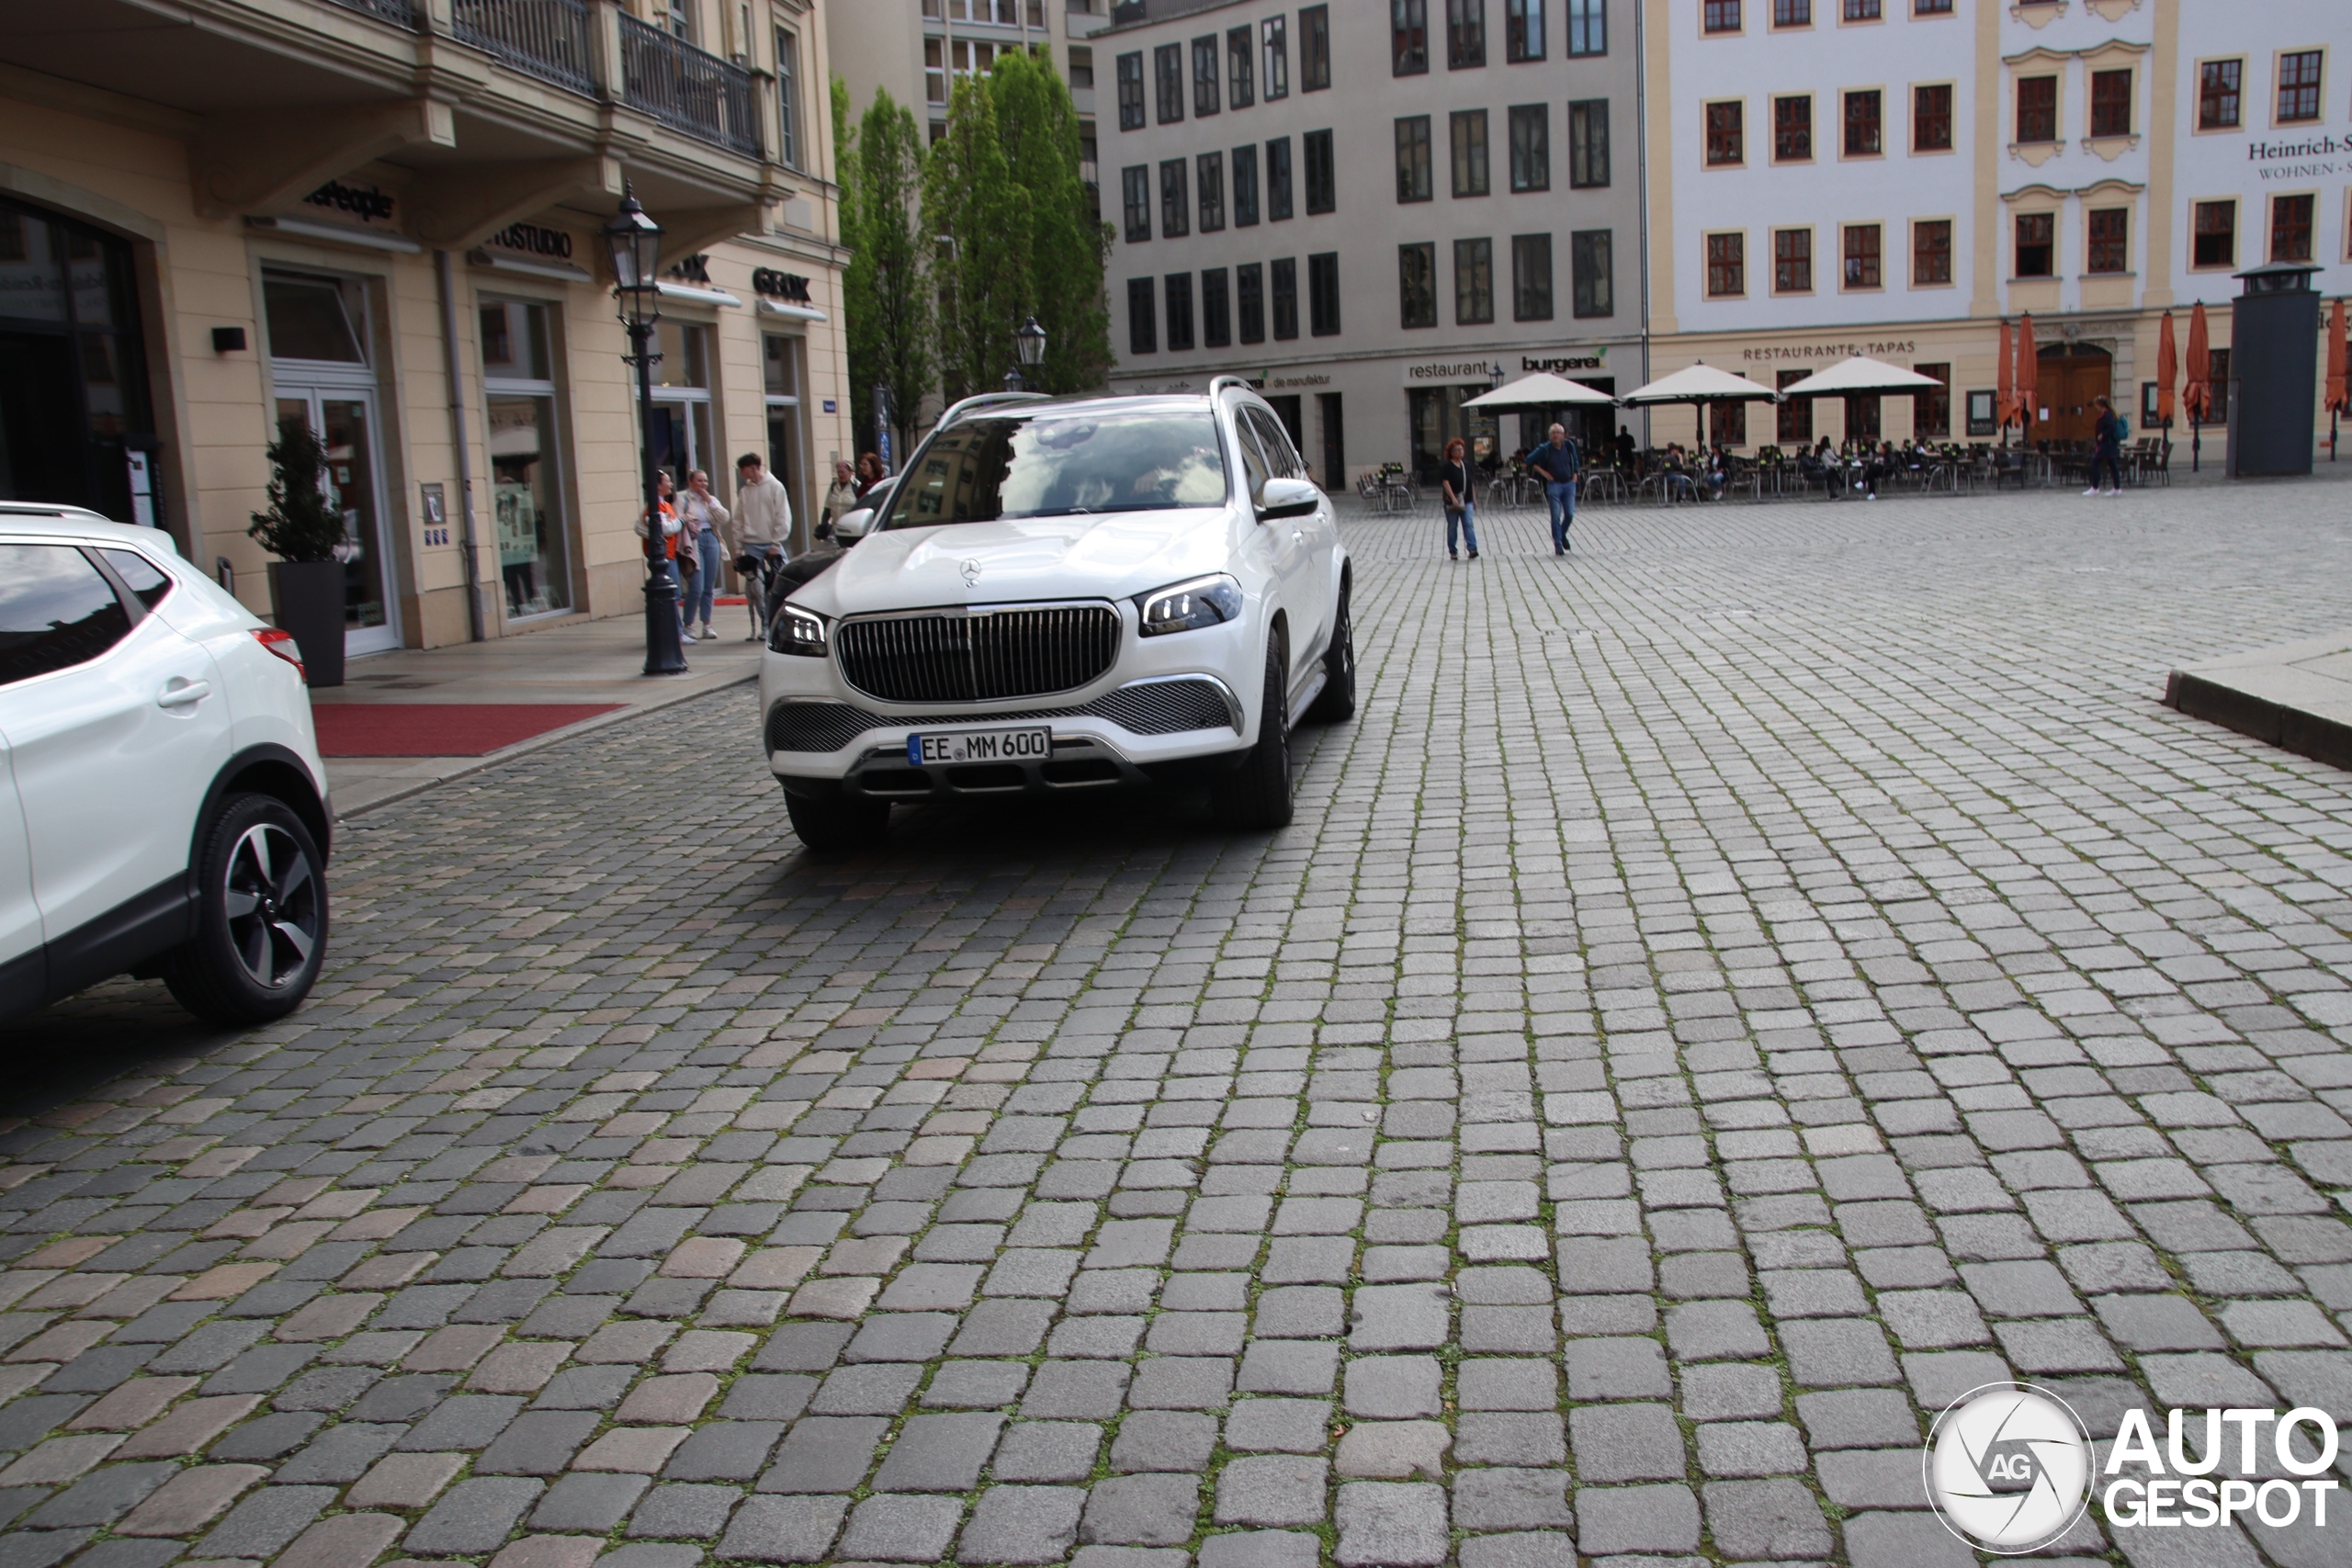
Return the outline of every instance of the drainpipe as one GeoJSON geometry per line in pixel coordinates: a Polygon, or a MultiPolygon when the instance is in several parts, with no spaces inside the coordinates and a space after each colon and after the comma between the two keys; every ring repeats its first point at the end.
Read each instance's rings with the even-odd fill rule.
{"type": "MultiPolygon", "coordinates": [[[[1637,385],[1646,385],[1651,378],[1651,327],[1652,314],[1649,209],[1650,196],[1647,165],[1646,107],[1646,68],[1645,26],[1645,6],[1638,3],[1632,8],[1634,21],[1636,108],[1638,217],[1641,292],[1640,346],[1641,373],[1637,385]]],[[[1651,446],[1650,407],[1645,405],[1640,412],[1645,425],[1641,443],[1645,450],[1651,446]]]]}
{"type": "Polygon", "coordinates": [[[469,433],[463,396],[455,276],[450,253],[445,249],[435,252],[441,308],[443,342],[461,522],[460,538],[469,641],[480,642],[485,639],[484,614],[478,579],[478,546],[469,433]]]}

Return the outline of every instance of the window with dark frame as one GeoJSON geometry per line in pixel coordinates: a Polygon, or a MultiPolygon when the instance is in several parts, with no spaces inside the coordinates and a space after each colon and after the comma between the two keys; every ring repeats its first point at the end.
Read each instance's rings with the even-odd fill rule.
{"type": "Polygon", "coordinates": [[[1450,116],[1451,195],[1456,198],[1485,196],[1490,193],[1490,167],[1487,113],[1486,108],[1453,111],[1450,116]]]}
{"type": "Polygon", "coordinates": [[[1296,265],[1295,258],[1279,258],[1271,263],[1269,280],[1273,338],[1279,341],[1295,340],[1299,335],[1296,265]]]}
{"type": "Polygon", "coordinates": [[[1183,237],[1190,233],[1190,194],[1187,159],[1179,158],[1162,161],[1159,166],[1160,205],[1160,231],[1163,238],[1170,239],[1183,237]]]}
{"type": "Polygon", "coordinates": [[[1506,61],[1514,63],[1544,61],[1546,57],[1545,9],[1550,0],[1505,0],[1506,61]]]}
{"type": "Polygon", "coordinates": [[[2058,140],[2057,92],[2059,81],[2055,75],[2022,77],[2017,80],[2015,141],[2021,145],[2054,142],[2058,140]]]}
{"type": "Polygon", "coordinates": [[[1255,144],[1233,148],[1231,154],[1231,190],[1234,224],[1236,228],[1255,226],[1260,220],[1259,197],[1259,152],[1255,144]]]}
{"type": "MultiPolygon", "coordinates": [[[[1263,96],[1269,103],[1287,97],[1289,92],[1288,65],[1287,18],[1279,15],[1265,18],[1261,25],[1263,96]]],[[[1308,74],[1308,88],[1312,90],[1312,52],[1314,35],[1309,17],[1326,8],[1318,6],[1301,11],[1303,43],[1303,67],[1308,74]]]]}
{"type": "Polygon", "coordinates": [[[1568,106],[1571,188],[1601,188],[1611,185],[1609,99],[1573,100],[1568,106]]]}
{"type": "Polygon", "coordinates": [[[1744,233],[1719,233],[1705,236],[1707,291],[1710,298],[1734,298],[1745,295],[1744,233]]]}
{"type": "Polygon", "coordinates": [[[1875,289],[1883,288],[1883,227],[1876,224],[1856,224],[1844,227],[1842,237],[1843,287],[1849,289],[1875,289]]]}
{"type": "Polygon", "coordinates": [[[1201,274],[1201,339],[1204,348],[1220,348],[1231,345],[1231,323],[1228,271],[1225,267],[1204,268],[1201,274]]]}
{"type": "MultiPolygon", "coordinates": [[[[1803,446],[1810,443],[1814,435],[1813,400],[1805,397],[1787,398],[1778,405],[1776,438],[1781,444],[1803,446]]],[[[1780,369],[1776,374],[1776,389],[1783,390],[1814,373],[1810,368],[1780,369]]]]}
{"type": "Polygon", "coordinates": [[[1912,393],[1914,439],[1947,440],[1951,434],[1951,367],[1949,363],[1915,363],[1911,368],[1917,374],[1929,378],[1943,384],[1912,393]]]}
{"type": "Polygon", "coordinates": [[[1842,19],[1849,22],[1875,20],[1882,19],[1883,13],[1881,0],[1843,0],[1842,19]]]}
{"type": "Polygon", "coordinates": [[[1953,0],[1914,0],[1914,16],[1953,15],[1953,0]]]}
{"type": "Polygon", "coordinates": [[[1182,45],[1173,43],[1156,47],[1154,52],[1157,96],[1157,122],[1163,125],[1182,121],[1184,118],[1182,45]]]}
{"type": "Polygon", "coordinates": [[[1608,53],[1607,0],[1566,0],[1566,53],[1569,58],[1604,57],[1608,53]]]}
{"type": "Polygon", "coordinates": [[[1194,346],[1192,276],[1189,272],[1167,275],[1164,280],[1166,346],[1171,352],[1191,351],[1194,346]]]}
{"type": "Polygon", "coordinates": [[[1738,100],[1705,104],[1705,157],[1710,167],[1733,166],[1744,164],[1744,103],[1738,100]]]}
{"type": "Polygon", "coordinates": [[[2118,275],[2130,271],[2129,235],[2129,209],[2091,209],[2086,215],[2086,272],[2096,275],[2118,275]]]}
{"type": "Polygon", "coordinates": [[[1399,325],[1403,329],[1434,328],[1437,324],[1435,265],[1436,248],[1433,241],[1403,243],[1398,246],[1399,325]]]}
{"type": "Polygon", "coordinates": [[[1146,123],[1143,59],[1141,51],[1131,51],[1118,56],[1115,63],[1117,88],[1119,127],[1122,131],[1142,129],[1146,123]]]}
{"type": "Polygon", "coordinates": [[[1915,86],[1912,150],[1916,152],[1953,151],[1953,87],[1949,83],[1915,86]]]}
{"type": "Polygon", "coordinates": [[[1294,213],[1291,140],[1287,137],[1271,139],[1265,145],[1267,212],[1270,221],[1290,220],[1294,213]]]}
{"type": "Polygon", "coordinates": [[[1301,138],[1303,150],[1306,210],[1311,215],[1333,212],[1336,207],[1336,181],[1333,132],[1328,129],[1305,133],[1301,138]]]}
{"type": "Polygon", "coordinates": [[[1508,109],[1511,191],[1515,193],[1544,191],[1550,189],[1547,104],[1513,106],[1508,109]]]}
{"type": "Polygon", "coordinates": [[[2241,123],[2243,60],[2206,61],[2199,68],[2199,130],[2236,129],[2241,123]]]}
{"type": "Polygon", "coordinates": [[[1249,263],[1235,268],[1235,288],[1238,341],[1245,344],[1261,344],[1265,339],[1264,287],[1264,268],[1262,263],[1249,263]]]}
{"type": "Polygon", "coordinates": [[[1514,235],[1511,240],[1514,307],[1514,320],[1521,321],[1554,320],[1552,241],[1550,233],[1514,235]]]}
{"type": "Polygon", "coordinates": [[[2233,200],[2196,202],[2193,216],[2193,265],[2199,268],[2230,268],[2235,266],[2235,229],[2236,203],[2233,200]]]}
{"type": "Polygon", "coordinates": [[[1220,232],[1225,227],[1224,154],[1213,152],[1200,154],[1196,158],[1195,179],[1197,197],[1198,231],[1203,233],[1220,232]]]}
{"type": "Polygon", "coordinates": [[[1850,91],[1844,95],[1844,154],[1849,157],[1879,156],[1883,152],[1883,94],[1877,90],[1850,91]]]}
{"type": "Polygon", "coordinates": [[[1193,107],[1195,118],[1204,118],[1216,115],[1220,108],[1220,80],[1219,40],[1217,35],[1210,34],[1192,40],[1193,74],[1193,107]]]}
{"type": "Polygon", "coordinates": [[[1613,315],[1613,246],[1611,231],[1606,230],[1573,231],[1571,235],[1572,314],[1578,319],[1605,318],[1613,315]]]}
{"type": "Polygon", "coordinates": [[[1151,239],[1150,202],[1150,169],[1148,164],[1124,167],[1122,174],[1125,240],[1131,243],[1146,243],[1151,239]]]}
{"type": "Polygon", "coordinates": [[[2314,121],[2321,118],[2321,96],[2324,51],[2314,50],[2288,52],[2279,57],[2277,119],[2282,123],[2314,121]]]}
{"type": "Polygon", "coordinates": [[[1397,118],[1394,125],[1396,201],[1401,204],[1429,201],[1433,198],[1430,116],[1420,115],[1397,118]]]}
{"type": "Polygon", "coordinates": [[[2043,278],[2055,276],[2055,213],[2018,213],[2015,222],[2014,276],[2020,278],[2043,278]]]}
{"type": "Polygon", "coordinates": [[[1251,28],[1246,24],[1227,31],[1227,100],[1232,109],[1238,110],[1251,107],[1255,101],[1254,46],[1251,28]]]}
{"type": "Polygon", "coordinates": [[[2133,72],[2129,69],[2098,71],[2091,73],[2090,135],[2095,138],[2120,138],[2132,135],[2132,94],[2133,72]]]}
{"type": "Polygon", "coordinates": [[[1485,24],[1486,0],[1446,0],[1448,62],[1449,70],[1483,68],[1487,62],[1485,24]]]}
{"type": "Polygon", "coordinates": [[[1311,92],[1329,89],[1331,85],[1331,60],[1329,5],[1316,5],[1300,9],[1302,91],[1311,92]]]}
{"type": "Polygon", "coordinates": [[[1491,238],[1460,239],[1453,242],[1455,319],[1458,325],[1491,324],[1494,321],[1493,248],[1491,238]]]}
{"type": "Polygon", "coordinates": [[[1812,0],[1774,0],[1772,24],[1775,28],[1808,27],[1812,24],[1812,0]]]}
{"type": "Polygon", "coordinates": [[[1391,0],[1393,75],[1399,76],[1426,73],[1429,69],[1427,26],[1427,0],[1391,0]]]}
{"type": "Polygon", "coordinates": [[[1806,293],[1813,291],[1813,231],[1808,228],[1776,230],[1773,234],[1774,292],[1781,294],[1806,293]]]}
{"type": "Polygon", "coordinates": [[[1308,255],[1309,331],[1312,336],[1331,336],[1341,332],[1339,275],[1339,255],[1335,251],[1308,255]]]}
{"type": "Polygon", "coordinates": [[[1158,286],[1153,278],[1131,278],[1127,285],[1127,306],[1129,320],[1130,354],[1137,355],[1156,353],[1158,348],[1156,322],[1158,286]]]}
{"type": "Polygon", "coordinates": [[[1737,33],[1742,30],[1742,0],[1702,0],[1702,30],[1708,34],[1737,33]]]}
{"type": "Polygon", "coordinates": [[[2276,196],[2272,199],[2269,257],[2270,262],[2307,263],[2313,260],[2316,197],[2310,194],[2276,196]]]}
{"type": "Polygon", "coordinates": [[[1952,280],[1952,222],[1949,220],[1924,220],[1914,222],[1912,280],[1915,287],[1932,287],[1949,285],[1952,280]]]}
{"type": "Polygon", "coordinates": [[[1774,160],[1782,163],[1807,162],[1813,158],[1812,123],[1813,119],[1813,101],[1809,94],[1774,97],[1774,160]]]}

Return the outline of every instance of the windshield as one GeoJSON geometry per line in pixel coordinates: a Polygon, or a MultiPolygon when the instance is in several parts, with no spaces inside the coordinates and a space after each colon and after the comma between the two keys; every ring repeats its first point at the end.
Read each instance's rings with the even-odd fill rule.
{"type": "Polygon", "coordinates": [[[880,527],[893,529],[1010,519],[1221,505],[1227,497],[1226,472],[1216,424],[1210,412],[1046,410],[972,419],[940,434],[899,483],[880,527]]]}

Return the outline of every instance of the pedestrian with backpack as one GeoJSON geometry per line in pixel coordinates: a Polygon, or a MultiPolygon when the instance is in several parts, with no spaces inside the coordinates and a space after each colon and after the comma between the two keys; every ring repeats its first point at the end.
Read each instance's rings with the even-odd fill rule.
{"type": "Polygon", "coordinates": [[[1555,423],[1550,426],[1547,442],[1536,447],[1527,458],[1527,466],[1542,479],[1548,507],[1555,556],[1565,556],[1569,550],[1569,532],[1574,521],[1576,481],[1581,468],[1581,455],[1576,444],[1568,438],[1565,426],[1555,423]]]}

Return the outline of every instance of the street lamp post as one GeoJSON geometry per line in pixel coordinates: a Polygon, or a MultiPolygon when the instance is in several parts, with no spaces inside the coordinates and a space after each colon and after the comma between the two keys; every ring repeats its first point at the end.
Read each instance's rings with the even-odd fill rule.
{"type": "Polygon", "coordinates": [[[1008,370],[1005,379],[1006,389],[1011,391],[1028,390],[1027,375],[1042,365],[1048,336],[1032,314],[1014,333],[1015,363],[1008,370]]]}
{"type": "Polygon", "coordinates": [[[632,351],[624,360],[636,366],[640,431],[640,468],[647,519],[646,654],[643,672],[649,676],[686,672],[679,616],[679,587],[668,563],[662,529],[653,405],[650,399],[652,365],[661,357],[653,347],[658,321],[658,265],[663,229],[648,216],[632,194],[626,194],[617,212],[601,230],[609,250],[621,320],[628,332],[632,351]]]}

